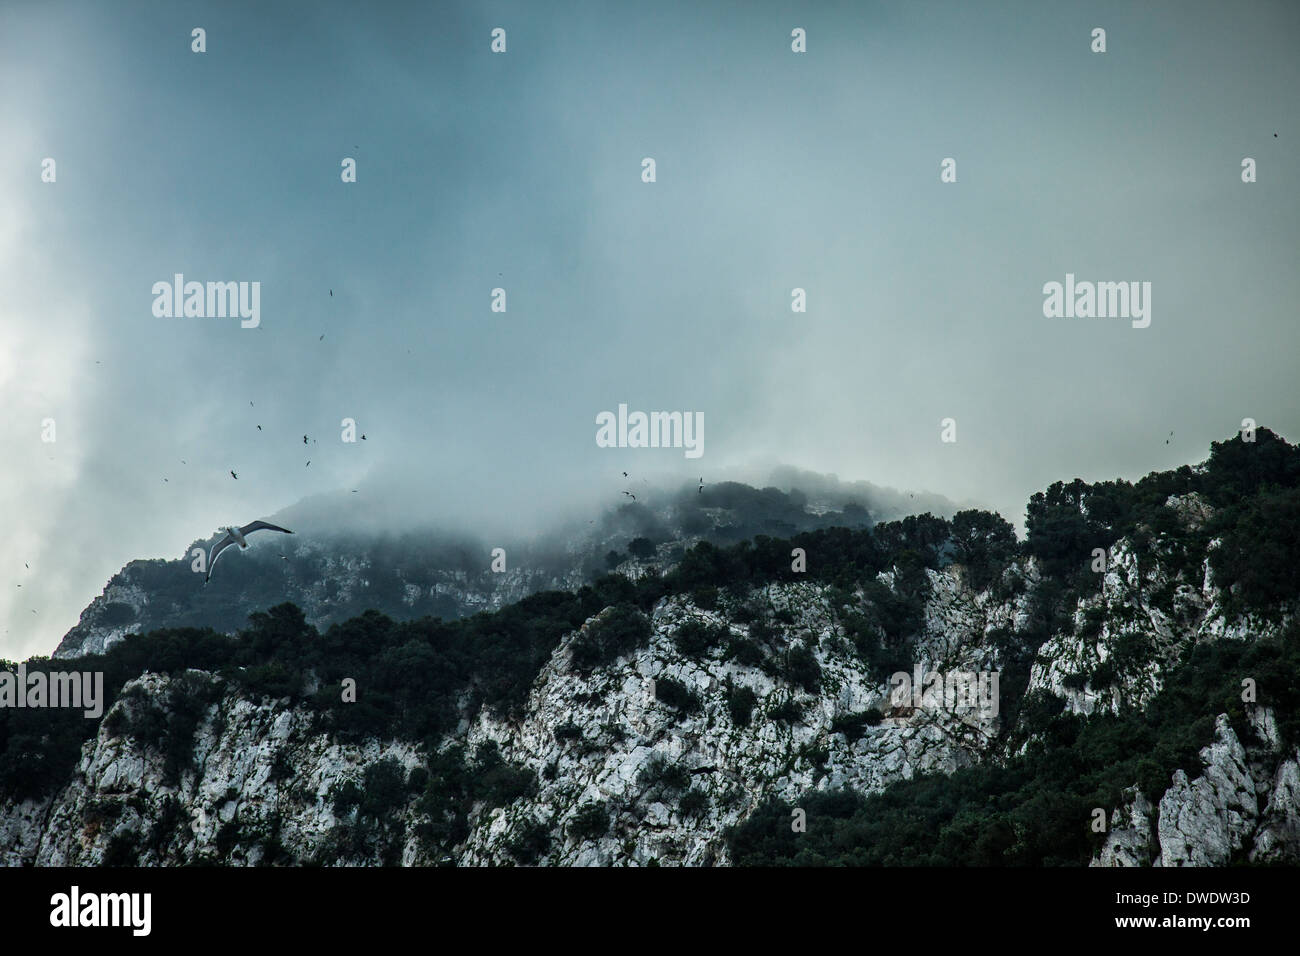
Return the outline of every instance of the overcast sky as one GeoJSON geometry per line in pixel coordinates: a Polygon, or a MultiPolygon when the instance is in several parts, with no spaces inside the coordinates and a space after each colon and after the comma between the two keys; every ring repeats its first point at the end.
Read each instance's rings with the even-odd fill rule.
{"type": "Polygon", "coordinates": [[[689,480],[776,461],[984,505],[1019,523],[1027,496],[1055,479],[1130,477],[1200,459],[1247,418],[1300,438],[1297,234],[1300,5],[1292,3],[1044,4],[694,3],[0,4],[0,507],[9,543],[0,559],[0,656],[48,653],[112,574],[132,558],[172,557],[219,525],[270,515],[307,495],[356,488],[410,521],[452,516],[473,528],[534,527],[580,499],[599,509],[618,501],[622,468],[689,480]],[[618,406],[704,413],[704,451],[597,448],[595,417],[618,406]],[[261,326],[241,329],[238,318],[156,318],[152,286],[180,272],[190,281],[260,281],[261,326]],[[1043,317],[1044,283],[1081,280],[1151,282],[1151,326],[1116,319],[1043,317]],[[354,417],[366,442],[341,442],[342,418],[354,417]],[[492,28],[506,29],[507,53],[490,52],[492,28]],[[1241,182],[1242,158],[1256,159],[1258,183],[1241,182]],[[1106,53],[1090,52],[1092,28],[1106,28],[1106,53]],[[340,181],[343,158],[357,160],[357,183],[340,181]],[[939,182],[944,158],[957,160],[957,182],[939,182]],[[490,311],[492,288],[506,289],[507,312],[490,311]],[[207,53],[191,52],[192,28],[205,28],[207,53]],[[793,28],[807,30],[807,53],[791,52],[793,28]],[[791,312],[793,288],[807,290],[807,313],[791,312]],[[655,158],[657,182],[642,183],[642,158],[655,158]],[[956,443],[940,441],[944,417],[956,419],[956,443]],[[44,158],[56,160],[57,182],[41,182],[44,158]],[[53,418],[57,440],[42,442],[42,420],[53,418]]]}

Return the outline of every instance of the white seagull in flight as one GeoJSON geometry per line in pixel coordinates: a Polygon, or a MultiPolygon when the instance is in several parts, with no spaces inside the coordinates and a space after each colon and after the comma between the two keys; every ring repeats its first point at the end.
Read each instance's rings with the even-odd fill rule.
{"type": "Polygon", "coordinates": [[[241,527],[230,526],[223,529],[227,535],[212,548],[209,556],[205,584],[210,580],[213,567],[220,554],[231,545],[238,544],[241,549],[247,549],[246,536],[257,530],[270,530],[290,534],[294,534],[290,530],[259,520],[241,527]]]}

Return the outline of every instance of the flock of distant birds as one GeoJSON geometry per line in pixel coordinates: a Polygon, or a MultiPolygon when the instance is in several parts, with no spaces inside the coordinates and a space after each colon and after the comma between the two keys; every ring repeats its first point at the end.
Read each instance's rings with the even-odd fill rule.
{"type": "MultiPolygon", "coordinates": [[[[210,581],[214,565],[219,556],[229,547],[237,545],[242,551],[248,548],[246,537],[255,531],[264,530],[293,534],[291,530],[260,520],[243,526],[229,526],[217,530],[226,532],[224,536],[214,544],[209,553],[204,583],[205,585],[210,581]]],[[[303,445],[316,444],[316,439],[311,439],[308,434],[302,434],[303,445]]],[[[228,471],[233,480],[238,480],[238,474],[233,468],[228,471]]],[[[312,460],[307,460],[304,467],[310,467],[312,460]]],[[[257,431],[262,431],[262,425],[256,424],[257,431]]],[[[367,440],[366,434],[361,433],[361,440],[367,440]]],[[[281,554],[281,560],[288,560],[287,555],[281,554]]],[[[250,407],[255,407],[254,401],[249,400],[250,407]]],[[[324,333],[318,339],[323,341],[324,333]]],[[[352,493],[356,494],[357,490],[353,488],[352,493]]],[[[329,295],[333,295],[331,288],[329,295]]]]}
{"type": "MultiPolygon", "coordinates": [[[[290,534],[295,532],[263,521],[259,520],[243,526],[228,526],[218,530],[226,533],[211,549],[208,557],[204,585],[210,581],[213,567],[217,559],[227,548],[237,545],[242,551],[248,548],[246,537],[255,531],[266,530],[290,534]]],[[[626,489],[621,493],[632,501],[637,501],[637,495],[626,489]]],[[[315,440],[304,434],[302,438],[304,445],[315,444],[315,440]]],[[[701,475],[696,493],[702,493],[704,488],[704,480],[701,475]]],[[[1175,433],[1172,429],[1164,443],[1168,446],[1175,433]]],[[[229,472],[233,480],[238,480],[238,474],[231,468],[229,472]]],[[[629,473],[623,470],[622,475],[624,479],[630,479],[629,473]]],[[[262,431],[262,425],[256,424],[257,431],[262,431]]],[[[280,554],[281,560],[287,560],[287,555],[280,554]]],[[[367,440],[367,436],[363,433],[360,440],[367,440]]],[[[188,464],[184,459],[180,459],[182,465],[188,464]]],[[[309,459],[304,467],[309,467],[311,463],[309,459]]],[[[256,407],[250,399],[250,407],[256,407]]],[[[648,479],[642,479],[642,483],[648,483],[648,479]]],[[[34,615],[38,612],[34,609],[30,609],[34,615]]],[[[25,562],[24,567],[29,569],[29,565],[25,562]]],[[[357,490],[353,488],[352,493],[356,494],[357,490]]],[[[588,524],[595,523],[593,518],[588,524]]],[[[169,480],[164,476],[164,483],[169,480]]],[[[16,586],[21,589],[22,584],[16,586]]]]}
{"type": "MultiPolygon", "coordinates": [[[[204,580],[210,579],[212,563],[215,559],[215,556],[231,544],[238,543],[243,550],[247,547],[242,537],[253,530],[259,530],[263,529],[289,532],[284,529],[261,522],[254,522],[253,524],[245,526],[239,530],[240,534],[237,541],[233,536],[235,530],[233,527],[225,529],[228,535],[213,550],[213,555],[209,558],[208,565],[208,577],[204,580]]],[[[622,493],[634,501],[636,500],[636,495],[626,490],[622,493]]],[[[1165,439],[1165,444],[1169,445],[1174,433],[1171,429],[1169,437],[1165,439]]],[[[701,477],[699,486],[697,491],[702,493],[703,487],[703,478],[701,477]]],[[[238,476],[232,468],[230,472],[233,479],[238,480],[238,476]]],[[[325,336],[321,334],[318,341],[323,341],[325,336]]],[[[624,479],[628,477],[628,472],[623,472],[624,479]]],[[[304,434],[304,444],[307,444],[307,436],[304,434]]],[[[334,296],[330,288],[329,293],[330,297],[334,296]]],[[[257,428],[260,432],[262,429],[260,423],[257,428]]],[[[35,609],[30,609],[33,614],[37,613],[35,609]]],[[[95,364],[103,364],[98,359],[95,364]]],[[[310,459],[305,466],[310,467],[310,459]]],[[[165,476],[162,481],[167,482],[168,480],[165,476]]],[[[1278,134],[1275,132],[1273,137],[1277,138],[1278,134]]],[[[364,441],[366,437],[364,434],[361,437],[364,441]]],[[[182,458],[181,463],[187,464],[182,458]]],[[[21,583],[16,586],[22,588],[21,583]]],[[[27,562],[24,568],[28,568],[27,562]]],[[[352,493],[358,492],[354,489],[352,493]]],[[[253,403],[250,400],[250,407],[253,403]]],[[[910,497],[915,497],[913,493],[910,497]]],[[[281,558],[286,558],[282,554],[281,558]]]]}
{"type": "MultiPolygon", "coordinates": [[[[625,489],[622,493],[633,501],[637,500],[635,494],[625,489]]],[[[702,476],[699,479],[699,485],[697,489],[697,493],[702,493],[704,485],[704,482],[702,476]]],[[[629,473],[623,470],[622,474],[625,479],[629,478],[629,473]]],[[[648,483],[648,479],[642,479],[642,483],[648,483]]]]}
{"type": "MultiPolygon", "coordinates": [[[[242,550],[246,550],[248,546],[246,536],[258,530],[267,530],[290,534],[295,533],[291,530],[259,520],[243,526],[229,526],[217,530],[226,532],[224,536],[211,547],[208,557],[204,585],[210,581],[213,568],[217,559],[227,548],[237,545],[242,550]]],[[[316,439],[311,439],[308,434],[302,434],[303,445],[316,444],[316,439]]],[[[228,471],[234,481],[240,477],[233,468],[228,471]]],[[[360,437],[363,441],[368,440],[366,434],[362,433],[360,437]]],[[[263,431],[261,424],[256,424],[256,430],[263,431]]],[[[318,341],[323,341],[326,335],[320,334],[318,341]]],[[[310,458],[303,467],[310,467],[311,462],[310,458]]],[[[281,554],[281,560],[288,560],[287,555],[281,554]]],[[[250,407],[255,407],[254,401],[249,400],[250,407]]],[[[352,489],[353,494],[358,493],[357,489],[352,489]]],[[[328,296],[333,297],[332,288],[328,296]]],[[[181,463],[186,464],[182,458],[181,463]]]]}
{"type": "MultiPolygon", "coordinates": [[[[218,530],[226,533],[211,549],[208,558],[204,585],[210,581],[213,567],[217,558],[228,548],[237,544],[242,551],[248,548],[246,536],[258,530],[267,530],[290,534],[294,533],[293,531],[259,520],[243,526],[228,526],[218,530]]],[[[634,493],[625,489],[622,494],[634,501],[638,500],[634,493]]],[[[703,493],[704,481],[701,475],[696,493],[703,493]]],[[[238,475],[233,468],[228,471],[233,480],[238,480],[238,475]]],[[[1167,446],[1175,433],[1172,429],[1164,442],[1167,446]]],[[[305,433],[302,437],[304,446],[309,444],[309,436],[305,433]]],[[[622,475],[624,479],[629,479],[629,473],[623,470],[622,475]]],[[[256,424],[257,431],[262,431],[262,425],[256,424]]],[[[310,468],[311,460],[307,460],[305,466],[310,468]]],[[[360,440],[367,440],[367,436],[363,433],[360,440]]],[[[182,465],[188,464],[184,459],[179,459],[182,465]]],[[[310,444],[316,444],[316,439],[310,439],[310,444]]],[[[255,407],[254,403],[250,400],[249,407],[255,407]]],[[[286,561],[288,557],[282,554],[281,558],[286,561]]],[[[324,333],[318,339],[323,342],[324,333]]],[[[30,609],[34,615],[38,612],[34,609],[30,609]]],[[[163,482],[168,482],[168,478],[163,477],[163,482]]],[[[25,562],[24,567],[29,569],[29,565],[25,562]]],[[[642,479],[642,483],[648,483],[646,479],[642,479]]],[[[333,296],[332,288],[328,295],[333,296]]],[[[356,494],[357,490],[353,488],[352,493],[356,494]]],[[[16,586],[21,589],[22,584],[16,586]]]]}

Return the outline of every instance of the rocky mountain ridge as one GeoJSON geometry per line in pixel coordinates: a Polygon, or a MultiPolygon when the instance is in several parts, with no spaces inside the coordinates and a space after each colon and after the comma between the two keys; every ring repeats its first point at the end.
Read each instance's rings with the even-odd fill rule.
{"type": "MultiPolygon", "coordinates": [[[[537,591],[576,588],[611,569],[634,576],[647,567],[668,567],[701,540],[725,544],[758,534],[788,534],[826,526],[868,527],[872,522],[902,516],[903,496],[862,482],[845,484],[828,477],[781,469],[772,476],[785,486],[760,489],[736,482],[655,492],[640,488],[643,501],[628,501],[605,511],[583,527],[559,527],[539,539],[490,542],[467,535],[433,530],[401,534],[339,534],[315,528],[321,523],[311,510],[294,509],[268,520],[295,525],[296,537],[264,541],[252,538],[249,551],[222,557],[222,564],[206,587],[193,549],[209,550],[216,537],[192,542],[181,559],[133,561],[113,576],[52,653],[59,659],[102,652],[128,635],[170,626],[207,626],[231,634],[246,624],[247,609],[288,600],[302,608],[309,623],[323,628],[373,608],[403,620],[429,615],[450,618],[499,609],[537,591]],[[640,540],[649,548],[638,556],[627,552],[629,542],[640,540]],[[493,568],[495,547],[505,551],[500,570],[493,568]],[[801,492],[792,482],[810,484],[813,493],[801,492]]],[[[926,494],[922,499],[938,514],[952,514],[953,507],[941,497],[926,494]]]]}
{"type": "MultiPolygon", "coordinates": [[[[1300,862],[1297,609],[1286,566],[1249,563],[1251,551],[1293,547],[1291,492],[1255,476],[1245,491],[1221,492],[1239,473],[1212,458],[1209,469],[1153,476],[1137,486],[1056,486],[1030,502],[1030,541],[1020,546],[996,517],[963,511],[950,522],[927,515],[856,531],[832,528],[780,541],[761,537],[726,550],[701,543],[670,567],[635,563],[575,595],[542,594],[461,625],[402,624],[371,614],[319,635],[293,607],[254,617],[253,630],[233,640],[190,630],[133,639],[83,664],[113,663],[126,650],[158,663],[125,680],[102,720],[44,792],[25,792],[10,779],[0,810],[6,864],[677,865],[828,862],[847,845],[853,860],[876,860],[870,821],[896,832],[891,812],[937,814],[942,826],[887,862],[934,860],[933,852],[1114,866],[1300,862]],[[899,697],[895,673],[1000,673],[1002,691],[996,713],[946,700],[899,697]],[[412,724],[411,710],[435,690],[447,706],[412,724]],[[331,671],[337,652],[312,657],[321,642],[358,651],[331,671]],[[1274,517],[1274,532],[1256,529],[1259,508],[1274,517]],[[439,674],[464,659],[466,680],[439,674]],[[348,674],[357,673],[354,703],[346,702],[348,674]],[[177,654],[194,654],[203,667],[183,667],[177,654]],[[1106,540],[1099,569],[1090,545],[1106,540]],[[1026,820],[1044,832],[1016,836],[1026,820]]],[[[1288,445],[1282,475],[1297,474],[1288,445]]],[[[1215,455],[1254,455],[1237,444],[1215,455]]]]}

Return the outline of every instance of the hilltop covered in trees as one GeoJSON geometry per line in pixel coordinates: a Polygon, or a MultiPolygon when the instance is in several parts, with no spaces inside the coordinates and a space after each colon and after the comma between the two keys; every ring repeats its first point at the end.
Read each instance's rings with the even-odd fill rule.
{"type": "MultiPolygon", "coordinates": [[[[401,623],[373,609],[324,630],[311,626],[292,603],[256,612],[236,636],[201,628],[169,628],[127,638],[106,653],[77,659],[77,668],[105,672],[106,711],[128,680],[148,670],[180,677],[188,668],[209,672],[243,695],[288,700],[312,710],[320,731],[347,740],[394,736],[435,748],[464,716],[483,706],[508,719],[524,704],[532,682],[564,636],[611,608],[574,646],[575,667],[593,669],[646,642],[649,613],[661,598],[678,593],[750,625],[748,641],[700,628],[677,635],[684,653],[722,647],[729,658],[769,666],[765,644],[783,639],[767,622],[750,618],[740,595],[756,584],[812,579],[827,586],[846,610],[862,593],[869,611],[845,610],[841,622],[852,645],[880,678],[911,664],[910,641],[919,628],[931,570],[961,564],[971,586],[1007,596],[1018,586],[1007,566],[1032,556],[1044,574],[1028,627],[1003,639],[1005,726],[1037,741],[1030,751],[1002,766],[981,766],[949,778],[914,780],[870,799],[846,793],[809,798],[836,826],[796,845],[761,828],[777,809],[767,806],[732,836],[736,862],[905,863],[906,846],[922,830],[949,834],[925,862],[1080,862],[1092,848],[1083,833],[1063,838],[1081,805],[1114,805],[1118,789],[1139,780],[1150,787],[1201,746],[1238,668],[1248,664],[1276,698],[1300,705],[1295,627],[1280,644],[1197,648],[1148,712],[1085,721],[1022,699],[1030,661],[1054,629],[1069,627],[1076,597],[1099,585],[1090,568],[1093,552],[1127,536],[1137,550],[1159,548],[1162,562],[1191,562],[1218,538],[1209,559],[1217,581],[1237,609],[1276,617],[1294,609],[1300,588],[1300,450],[1263,429],[1254,443],[1234,439],[1213,445],[1207,463],[1129,481],[1057,483],[1030,499],[1023,543],[997,514],[962,510],[950,520],[925,514],[863,528],[825,527],[781,537],[761,535],[731,545],[697,544],[666,572],[630,579],[612,573],[576,590],[540,592],[497,611],[451,620],[429,617],[401,623]],[[1180,523],[1165,501],[1195,493],[1214,510],[1203,524],[1180,523]],[[365,689],[356,703],[341,704],[338,688],[346,676],[365,689]],[[794,570],[794,549],[803,549],[807,570],[794,570]],[[876,579],[884,571],[893,572],[891,587],[876,579]],[[1025,844],[1027,819],[1037,835],[1025,844]]],[[[49,793],[68,779],[81,745],[98,727],[76,711],[0,709],[0,797],[23,798],[49,793]]],[[[167,722],[136,715],[135,734],[163,749],[178,774],[188,764],[188,735],[215,691],[197,687],[176,700],[167,722]]],[[[480,754],[427,784],[470,796],[466,774],[495,763],[480,754]]],[[[815,690],[819,679],[799,653],[782,657],[789,680],[815,690]]],[[[511,768],[498,768],[507,793],[528,785],[511,768]]],[[[27,669],[58,669],[66,663],[37,659],[27,669]]],[[[1295,738],[1298,724],[1287,718],[1283,732],[1295,738]]]]}

